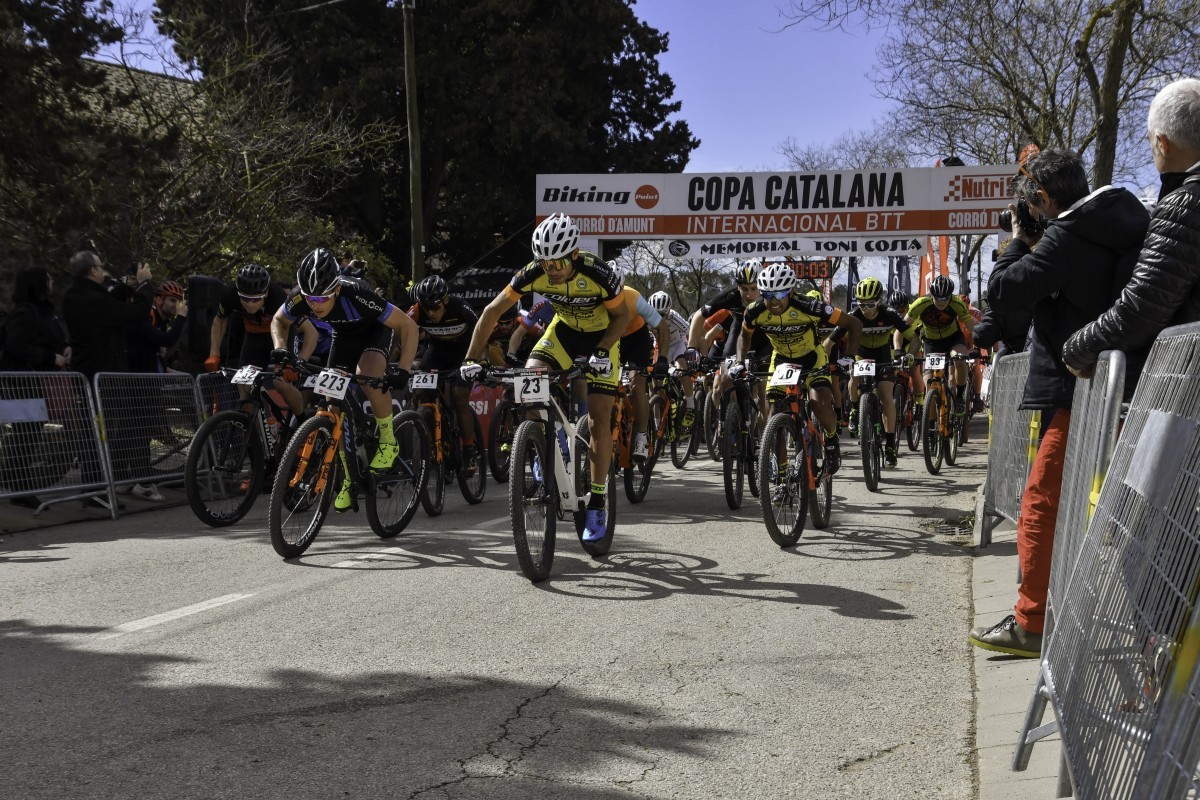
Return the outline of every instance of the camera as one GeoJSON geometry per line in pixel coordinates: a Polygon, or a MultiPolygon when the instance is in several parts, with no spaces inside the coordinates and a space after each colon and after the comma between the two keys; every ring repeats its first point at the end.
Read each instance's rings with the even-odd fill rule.
{"type": "MultiPolygon", "coordinates": [[[[1022,198],[1017,200],[1016,207],[1016,223],[1027,235],[1036,235],[1045,231],[1045,224],[1042,217],[1035,218],[1032,214],[1026,200],[1022,198]]],[[[999,226],[1002,231],[1011,233],[1013,229],[1013,220],[1011,211],[1005,210],[999,216],[999,226]]]]}

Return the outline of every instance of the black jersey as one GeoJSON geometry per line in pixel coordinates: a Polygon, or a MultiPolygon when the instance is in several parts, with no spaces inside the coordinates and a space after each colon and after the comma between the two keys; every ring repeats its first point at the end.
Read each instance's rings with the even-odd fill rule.
{"type": "Polygon", "coordinates": [[[745,308],[738,287],[734,286],[722,292],[702,307],[702,316],[706,318],[710,317],[723,309],[741,317],[745,308]]]}
{"type": "Polygon", "coordinates": [[[281,285],[271,282],[262,305],[255,313],[247,313],[242,305],[236,284],[229,284],[222,290],[216,312],[218,318],[242,320],[246,333],[270,333],[270,320],[287,300],[287,292],[281,285]]]}
{"type": "MultiPolygon", "coordinates": [[[[886,347],[890,347],[893,341],[893,335],[896,330],[905,331],[906,327],[902,317],[890,308],[881,308],[874,319],[868,319],[863,313],[861,308],[855,308],[850,314],[862,322],[863,328],[860,344],[860,349],[878,350],[886,347]]],[[[847,331],[840,327],[835,329],[830,338],[835,342],[839,341],[847,331]]]]}
{"type": "Polygon", "coordinates": [[[425,334],[431,345],[439,347],[450,347],[458,349],[467,348],[479,317],[467,302],[458,296],[452,295],[447,300],[441,319],[434,323],[419,304],[413,304],[407,313],[425,334]]]}
{"type": "Polygon", "coordinates": [[[291,323],[303,318],[318,319],[329,327],[336,337],[339,333],[360,333],[377,324],[383,324],[392,314],[397,313],[396,308],[373,291],[366,283],[354,278],[341,277],[339,281],[340,291],[328,315],[320,319],[314,315],[303,294],[298,293],[291,297],[283,307],[283,314],[291,323]]]}

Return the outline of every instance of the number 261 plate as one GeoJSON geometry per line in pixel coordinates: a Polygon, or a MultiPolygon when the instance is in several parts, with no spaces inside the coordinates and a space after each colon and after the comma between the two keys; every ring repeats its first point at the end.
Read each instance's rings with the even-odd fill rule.
{"type": "Polygon", "coordinates": [[[436,389],[438,385],[438,374],[433,372],[416,372],[411,375],[409,388],[415,390],[429,390],[436,389]]]}
{"type": "Polygon", "coordinates": [[[317,394],[336,399],[344,399],[350,380],[350,376],[337,370],[329,369],[324,369],[317,375],[317,379],[313,389],[317,394]]]}

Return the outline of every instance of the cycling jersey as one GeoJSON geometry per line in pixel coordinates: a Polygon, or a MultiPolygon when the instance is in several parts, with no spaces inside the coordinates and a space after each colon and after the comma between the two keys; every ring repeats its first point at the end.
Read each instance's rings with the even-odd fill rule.
{"type": "Polygon", "coordinates": [[[623,287],[620,296],[629,310],[630,320],[621,338],[626,337],[641,329],[648,323],[653,327],[657,327],[661,322],[662,317],[659,312],[644,299],[640,293],[629,287],[623,287]]]}
{"type": "MultiPolygon", "coordinates": [[[[874,319],[868,319],[860,308],[856,308],[850,315],[862,321],[863,327],[860,343],[860,350],[867,350],[876,351],[890,347],[893,341],[893,334],[895,330],[906,331],[905,325],[902,317],[889,308],[880,309],[874,319]]],[[[845,335],[846,329],[838,327],[834,330],[829,338],[836,343],[845,335]]]]}
{"type": "Polygon", "coordinates": [[[573,262],[574,271],[568,280],[556,285],[551,284],[548,276],[536,260],[517,272],[510,283],[503,290],[504,296],[515,302],[528,292],[539,292],[551,303],[561,324],[581,332],[605,331],[609,324],[609,309],[617,309],[623,301],[619,296],[622,286],[622,278],[595,254],[581,251],[573,262]]]}
{"type": "Polygon", "coordinates": [[[938,310],[931,295],[922,295],[910,305],[907,316],[913,323],[907,332],[914,331],[920,325],[923,329],[923,338],[927,340],[937,340],[951,337],[959,333],[958,322],[965,322],[972,319],[966,304],[957,296],[952,296],[945,310],[938,310]]]}
{"type": "Polygon", "coordinates": [[[519,313],[519,321],[528,333],[539,334],[543,331],[553,317],[555,312],[553,306],[548,300],[542,299],[534,304],[532,308],[527,311],[522,309],[519,313]]]}
{"type": "MultiPolygon", "coordinates": [[[[672,362],[677,358],[683,355],[688,346],[689,322],[681,315],[673,309],[665,313],[668,325],[669,339],[666,349],[667,360],[672,362]]],[[[660,354],[663,354],[663,343],[658,343],[660,354]]]]}
{"type": "Polygon", "coordinates": [[[710,317],[722,310],[733,312],[741,312],[744,307],[739,289],[735,286],[720,293],[701,308],[702,315],[706,318],[710,317]]]}
{"type": "Polygon", "coordinates": [[[282,309],[283,316],[292,322],[308,317],[326,323],[332,331],[335,339],[339,336],[358,333],[368,330],[377,324],[381,326],[393,313],[397,313],[396,308],[378,295],[359,279],[340,277],[339,282],[340,292],[328,315],[322,318],[315,317],[303,294],[298,293],[289,299],[282,309]]]}
{"type": "Polygon", "coordinates": [[[464,355],[469,345],[478,317],[468,303],[460,297],[451,295],[446,300],[441,319],[435,322],[430,319],[428,312],[423,310],[419,304],[414,304],[407,313],[424,333],[430,345],[443,349],[462,350],[464,355]]]}
{"type": "Polygon", "coordinates": [[[251,313],[246,311],[242,305],[236,284],[228,284],[221,293],[216,311],[217,318],[241,320],[246,333],[270,333],[270,322],[275,313],[288,299],[287,291],[277,283],[269,283],[264,301],[257,311],[251,313]]]}
{"type": "Polygon", "coordinates": [[[817,347],[817,329],[822,322],[836,324],[842,317],[841,311],[820,301],[793,292],[789,296],[787,306],[778,314],[771,313],[762,299],[752,304],[746,311],[743,321],[743,330],[753,333],[762,330],[767,336],[772,346],[777,353],[788,358],[797,358],[807,354],[817,347]]]}

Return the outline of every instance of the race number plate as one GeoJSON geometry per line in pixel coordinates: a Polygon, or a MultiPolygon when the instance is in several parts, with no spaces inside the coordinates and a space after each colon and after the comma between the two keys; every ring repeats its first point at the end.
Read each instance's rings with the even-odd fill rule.
{"type": "Polygon", "coordinates": [[[334,399],[344,399],[350,381],[350,376],[337,370],[331,369],[324,369],[317,376],[316,382],[313,388],[316,393],[334,399]]]}
{"type": "Polygon", "coordinates": [[[853,376],[857,377],[864,376],[875,376],[875,361],[868,359],[863,359],[855,362],[853,369],[853,376]]]}
{"type": "Polygon", "coordinates": [[[237,385],[250,385],[254,383],[255,377],[260,370],[258,366],[248,365],[240,368],[232,377],[231,382],[237,385]]]}
{"type": "Polygon", "coordinates": [[[316,386],[318,375],[309,375],[304,378],[301,384],[302,388],[308,389],[312,389],[316,386]]]}
{"type": "Polygon", "coordinates": [[[413,390],[429,390],[436,389],[438,385],[439,375],[433,372],[414,372],[411,376],[409,388],[413,390]]]}
{"type": "Polygon", "coordinates": [[[946,358],[944,354],[931,354],[925,356],[924,367],[927,370],[941,370],[945,368],[946,362],[946,358]]]}
{"type": "Polygon", "coordinates": [[[513,381],[514,389],[514,399],[516,403],[524,404],[529,403],[548,403],[550,398],[549,389],[549,378],[543,374],[523,374],[515,376],[513,381]]]}
{"type": "Polygon", "coordinates": [[[793,386],[799,383],[802,372],[801,368],[797,365],[791,364],[780,364],[775,369],[768,383],[769,387],[786,386],[793,386]]]}

